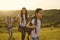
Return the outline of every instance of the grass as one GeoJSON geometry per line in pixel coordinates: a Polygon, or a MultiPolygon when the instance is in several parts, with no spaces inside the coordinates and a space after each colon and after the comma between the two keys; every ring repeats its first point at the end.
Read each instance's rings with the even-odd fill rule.
{"type": "Polygon", "coordinates": [[[60,40],[60,36],[59,38],[60,34],[60,28],[50,29],[51,28],[46,29],[48,28],[44,28],[41,30],[41,34],[40,39],[43,40],[60,40]]]}
{"type": "MultiPolygon", "coordinates": [[[[53,28],[55,29],[47,28],[43,28],[39,31],[41,31],[40,34],[40,40],[60,40],[60,28],[53,28]]],[[[21,34],[22,33],[18,32],[17,28],[15,28],[13,29],[14,33],[13,31],[13,36],[15,39],[16,40],[21,40],[21,34]],[[15,29],[17,30],[14,30],[15,29]]],[[[7,32],[3,32],[5,33],[0,33],[0,40],[8,40],[9,36],[7,32]]],[[[30,40],[32,40],[31,37],[30,35],[30,40]]],[[[28,36],[27,33],[26,36],[28,36]]],[[[25,40],[27,40],[26,38],[25,40]]]]}

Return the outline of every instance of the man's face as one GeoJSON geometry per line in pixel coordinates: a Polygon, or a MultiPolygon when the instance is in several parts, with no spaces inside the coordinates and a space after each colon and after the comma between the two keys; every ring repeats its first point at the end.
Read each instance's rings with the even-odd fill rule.
{"type": "Polygon", "coordinates": [[[41,18],[42,18],[43,14],[43,11],[39,11],[37,14],[38,17],[41,18]]]}

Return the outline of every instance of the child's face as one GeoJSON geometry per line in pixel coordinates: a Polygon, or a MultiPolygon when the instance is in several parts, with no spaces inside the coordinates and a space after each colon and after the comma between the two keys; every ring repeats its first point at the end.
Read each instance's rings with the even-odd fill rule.
{"type": "Polygon", "coordinates": [[[38,17],[41,18],[42,18],[43,14],[43,11],[39,11],[37,14],[38,17]]]}

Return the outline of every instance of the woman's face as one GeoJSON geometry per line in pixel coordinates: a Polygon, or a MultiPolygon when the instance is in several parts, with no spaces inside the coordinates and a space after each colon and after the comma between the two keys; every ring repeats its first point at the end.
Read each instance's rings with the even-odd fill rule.
{"type": "Polygon", "coordinates": [[[26,13],[26,9],[22,9],[22,13],[25,14],[26,13]]]}

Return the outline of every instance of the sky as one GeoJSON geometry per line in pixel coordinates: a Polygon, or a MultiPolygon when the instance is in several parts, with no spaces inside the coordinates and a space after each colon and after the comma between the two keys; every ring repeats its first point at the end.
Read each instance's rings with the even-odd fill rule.
{"type": "Polygon", "coordinates": [[[35,10],[37,8],[41,8],[45,10],[50,9],[60,9],[60,0],[0,0],[0,10],[19,10],[23,8],[21,7],[25,7],[29,10],[35,10]]]}

